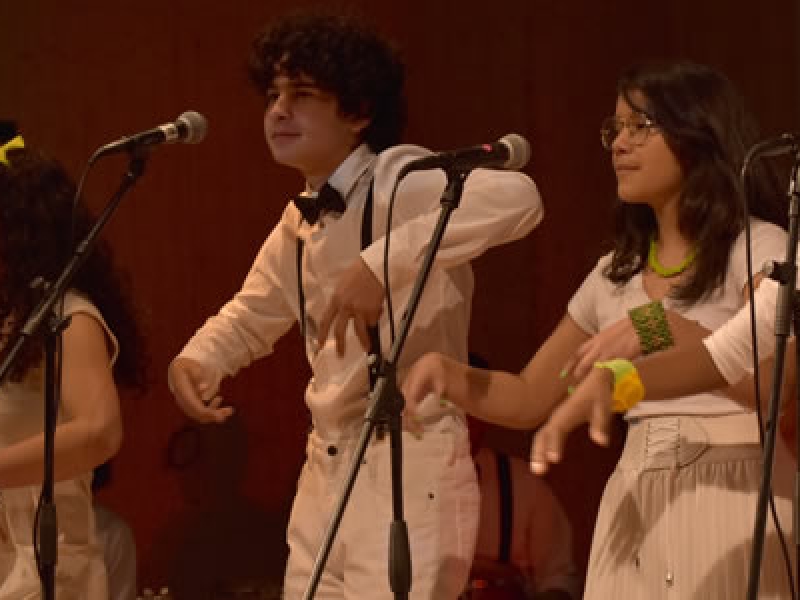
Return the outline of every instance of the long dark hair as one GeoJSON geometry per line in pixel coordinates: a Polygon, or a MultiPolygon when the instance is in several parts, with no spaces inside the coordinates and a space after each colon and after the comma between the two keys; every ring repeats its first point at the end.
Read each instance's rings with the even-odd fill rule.
{"type": "MultiPolygon", "coordinates": [[[[12,336],[41,297],[42,290],[30,284],[38,277],[52,282],[60,273],[69,258],[75,189],[73,182],[60,165],[37,151],[26,149],[15,149],[8,152],[8,164],[0,163],[0,323],[12,322],[12,336]]],[[[120,343],[120,352],[114,368],[116,383],[141,391],[146,384],[144,347],[126,287],[114,268],[109,247],[100,239],[70,286],[85,294],[100,312],[120,343]]],[[[20,381],[41,362],[43,344],[35,338],[27,344],[10,375],[13,381],[20,381]]],[[[79,202],[74,212],[75,240],[83,239],[93,222],[83,203],[79,202]]]]}
{"type": "MultiPolygon", "coordinates": [[[[720,73],[703,65],[682,62],[666,64],[648,64],[636,66],[623,73],[618,83],[617,92],[635,111],[643,113],[655,122],[681,166],[684,176],[678,212],[678,226],[682,235],[693,243],[697,251],[693,269],[687,280],[675,290],[674,297],[689,305],[705,299],[724,283],[732,245],[745,226],[743,195],[748,194],[750,215],[784,226],[786,217],[777,205],[781,194],[775,175],[763,165],[755,165],[745,191],[740,179],[739,172],[747,150],[758,138],[758,127],[732,83],[720,73]],[[644,106],[632,97],[637,91],[644,97],[644,106]]],[[[605,274],[614,283],[624,283],[646,266],[650,239],[658,233],[655,215],[651,207],[641,204],[631,204],[618,200],[615,209],[614,246],[611,262],[605,274]]]]}

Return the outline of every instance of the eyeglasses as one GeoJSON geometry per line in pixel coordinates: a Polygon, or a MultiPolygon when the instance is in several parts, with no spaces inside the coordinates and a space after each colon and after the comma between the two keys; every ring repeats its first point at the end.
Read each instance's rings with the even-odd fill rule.
{"type": "Polygon", "coordinates": [[[623,128],[627,129],[629,141],[635,145],[641,145],[645,143],[651,131],[659,126],[648,117],[641,113],[634,113],[631,117],[625,118],[614,116],[606,118],[603,122],[600,131],[602,145],[607,150],[611,150],[614,141],[618,136],[622,132],[623,128]]]}

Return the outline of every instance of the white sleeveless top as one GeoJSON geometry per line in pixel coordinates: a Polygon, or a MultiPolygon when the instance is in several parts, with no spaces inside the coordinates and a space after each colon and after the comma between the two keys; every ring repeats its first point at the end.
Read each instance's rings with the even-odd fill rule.
{"type": "MultiPolygon", "coordinates": [[[[95,535],[91,487],[92,472],[88,472],[80,477],[55,483],[54,492],[58,522],[58,553],[56,571],[56,597],[60,600],[108,599],[106,575],[102,550],[95,535]]],[[[32,532],[41,486],[37,485],[0,490],[0,597],[4,600],[31,600],[41,598],[41,584],[35,562],[32,541],[32,532]]],[[[0,449],[41,433],[44,425],[43,368],[35,368],[22,383],[10,382],[0,388],[0,449]]],[[[118,354],[118,342],[95,307],[84,296],[69,291],[64,302],[64,316],[82,313],[90,315],[103,327],[110,345],[112,366],[118,354]]],[[[59,422],[64,420],[63,405],[60,409],[59,422]]]]}

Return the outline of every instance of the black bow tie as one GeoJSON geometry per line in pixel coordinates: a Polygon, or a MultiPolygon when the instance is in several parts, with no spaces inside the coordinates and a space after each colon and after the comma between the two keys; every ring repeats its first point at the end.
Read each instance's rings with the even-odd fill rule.
{"type": "Polygon", "coordinates": [[[298,196],[294,198],[294,204],[301,213],[305,221],[311,225],[315,224],[323,211],[341,213],[345,211],[346,206],[339,192],[326,182],[320,190],[316,197],[306,196],[298,196]]]}

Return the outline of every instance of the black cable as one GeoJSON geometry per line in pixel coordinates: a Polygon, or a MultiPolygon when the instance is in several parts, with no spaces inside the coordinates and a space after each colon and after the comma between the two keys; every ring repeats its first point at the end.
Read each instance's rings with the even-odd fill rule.
{"type": "MultiPolygon", "coordinates": [[[[760,371],[758,351],[756,318],[755,309],[755,290],[752,260],[751,233],[747,184],[747,173],[751,156],[749,152],[744,161],[740,174],[744,214],[745,243],[751,335],[754,380],[755,406],[759,429],[759,443],[763,452],[764,444],[764,427],[760,389],[760,371]]],[[[773,491],[770,487],[769,498],[770,513],[777,532],[785,565],[792,600],[797,600],[795,589],[795,584],[788,547],[776,508],[773,491]]]]}
{"type": "Polygon", "coordinates": [[[387,309],[389,321],[391,344],[394,345],[395,339],[395,325],[389,271],[388,265],[389,261],[389,255],[390,235],[392,226],[393,208],[398,187],[400,180],[396,178],[390,197],[387,213],[387,222],[385,236],[383,270],[386,293],[387,309]]]}

